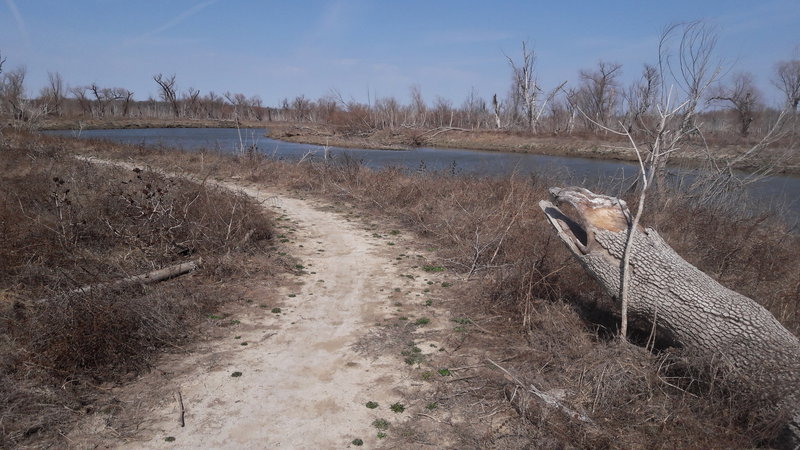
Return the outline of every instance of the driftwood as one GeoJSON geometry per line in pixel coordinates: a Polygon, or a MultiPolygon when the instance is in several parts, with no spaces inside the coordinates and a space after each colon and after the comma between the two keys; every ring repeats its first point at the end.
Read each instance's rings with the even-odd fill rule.
{"type": "MultiPolygon", "coordinates": [[[[186,274],[197,269],[202,262],[202,258],[196,260],[178,264],[159,269],[142,274],[132,276],[109,282],[99,283],[80,287],[67,292],[64,294],[77,294],[81,293],[86,294],[99,289],[115,288],[137,284],[151,284],[163,281],[186,274]]],[[[42,303],[51,299],[47,298],[38,300],[37,303],[42,303]]]]}
{"type": "MultiPolygon", "coordinates": [[[[632,320],[655,330],[660,338],[708,361],[717,361],[722,365],[733,386],[754,394],[788,413],[792,418],[784,431],[785,447],[794,448],[800,444],[800,340],[778,322],[770,312],[753,300],[726,288],[682,258],[651,228],[638,228],[631,253],[629,313],[632,320]]],[[[624,202],[616,198],[594,194],[584,188],[551,188],[552,201],[541,201],[540,206],[566,246],[587,272],[617,301],[621,278],[621,269],[630,215],[624,202]],[[569,204],[571,217],[558,207],[569,204]]]]}

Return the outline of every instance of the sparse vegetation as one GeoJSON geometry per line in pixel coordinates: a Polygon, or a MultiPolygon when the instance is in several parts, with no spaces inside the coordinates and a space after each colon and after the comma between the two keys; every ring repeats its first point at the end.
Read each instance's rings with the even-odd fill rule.
{"type": "Polygon", "coordinates": [[[390,406],[390,410],[395,413],[401,413],[405,411],[405,407],[406,406],[401,403],[397,402],[390,406]]]}
{"type": "Polygon", "coordinates": [[[380,405],[376,402],[372,401],[368,401],[366,404],[366,407],[370,409],[374,409],[378,407],[380,405]]]}
{"type": "Polygon", "coordinates": [[[372,426],[379,430],[383,431],[388,430],[388,429],[390,425],[388,421],[384,419],[380,418],[376,419],[372,422],[372,426]]]}
{"type": "MultiPolygon", "coordinates": [[[[245,265],[234,261],[244,256],[263,255],[271,237],[270,220],[263,215],[259,207],[245,197],[138,169],[133,171],[100,166],[73,159],[59,143],[41,141],[29,135],[4,132],[0,145],[0,296],[0,385],[0,447],[12,448],[52,439],[77,417],[69,411],[92,406],[99,393],[95,385],[112,382],[147,369],[159,352],[185,342],[207,319],[222,326],[230,325],[218,307],[239,297],[233,292],[214,285],[221,277],[235,279],[245,265]],[[200,257],[204,258],[199,270],[183,279],[148,285],[131,284],[109,285],[100,284],[200,257]],[[90,290],[78,291],[82,286],[95,286],[90,290]]],[[[284,269],[264,263],[268,272],[284,269]]]]}

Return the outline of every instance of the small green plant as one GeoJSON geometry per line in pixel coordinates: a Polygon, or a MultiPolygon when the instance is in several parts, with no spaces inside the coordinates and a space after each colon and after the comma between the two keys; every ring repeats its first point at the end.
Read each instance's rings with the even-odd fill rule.
{"type": "Polygon", "coordinates": [[[354,439],[351,443],[355,446],[361,446],[363,445],[363,441],[364,440],[356,438],[358,439],[354,439]]]}
{"type": "Polygon", "coordinates": [[[381,419],[376,419],[372,422],[372,426],[373,426],[377,429],[383,431],[387,430],[389,427],[389,422],[384,419],[380,418],[381,419]]]}
{"type": "Polygon", "coordinates": [[[212,314],[208,315],[208,318],[212,320],[218,320],[223,318],[224,317],[217,315],[212,314]]]}
{"type": "Polygon", "coordinates": [[[390,406],[390,410],[395,413],[400,413],[404,412],[405,408],[406,407],[402,404],[398,402],[396,402],[390,406]]]}
{"type": "Polygon", "coordinates": [[[368,401],[365,406],[370,409],[374,409],[378,407],[380,405],[376,402],[372,401],[368,401]]]}
{"type": "Polygon", "coordinates": [[[431,299],[429,299],[425,301],[424,305],[427,306],[431,306],[433,302],[431,299]]]}
{"type": "Polygon", "coordinates": [[[394,242],[387,242],[387,245],[392,246],[396,245],[395,244],[394,242]]]}
{"type": "Polygon", "coordinates": [[[457,318],[452,318],[451,321],[459,324],[464,325],[470,324],[472,323],[470,319],[466,318],[462,318],[456,317],[457,318]]]}
{"type": "Polygon", "coordinates": [[[441,368],[443,369],[439,369],[438,372],[440,376],[450,376],[451,374],[450,370],[446,368],[441,368]]]}
{"type": "Polygon", "coordinates": [[[242,372],[238,371],[236,371],[231,374],[231,377],[240,377],[242,376],[242,372]]]}
{"type": "Polygon", "coordinates": [[[407,321],[408,319],[408,317],[404,316],[402,316],[398,318],[399,320],[403,321],[407,321]]]}
{"type": "Polygon", "coordinates": [[[277,314],[282,312],[281,308],[277,307],[273,308],[272,308],[271,312],[277,314]]]}
{"type": "Polygon", "coordinates": [[[397,230],[394,229],[389,232],[390,235],[394,235],[395,236],[400,234],[400,232],[401,231],[397,230]]]}
{"type": "Polygon", "coordinates": [[[426,408],[429,410],[433,410],[437,408],[438,406],[439,405],[435,402],[431,402],[426,405],[426,408]]]}
{"type": "Polygon", "coordinates": [[[298,270],[302,270],[306,267],[301,264],[296,264],[295,263],[294,268],[298,270]]]}
{"type": "Polygon", "coordinates": [[[377,438],[380,439],[382,439],[386,437],[388,435],[384,432],[380,431],[377,434],[377,438]]]}
{"type": "Polygon", "coordinates": [[[247,346],[248,344],[248,342],[244,342],[240,343],[240,346],[247,346]]]}
{"type": "Polygon", "coordinates": [[[426,272],[442,272],[445,270],[444,267],[440,266],[430,265],[425,265],[421,268],[426,272]]]}
{"type": "Polygon", "coordinates": [[[430,323],[430,319],[429,319],[425,317],[420,317],[422,318],[418,318],[415,322],[416,325],[421,326],[426,325],[430,323]]]}
{"type": "Polygon", "coordinates": [[[430,380],[433,376],[433,372],[427,371],[421,373],[421,378],[426,381],[430,380]]]}
{"type": "Polygon", "coordinates": [[[172,436],[168,436],[163,439],[167,442],[173,442],[177,439],[176,438],[172,436]]]}
{"type": "Polygon", "coordinates": [[[292,298],[296,297],[296,294],[292,293],[294,294],[288,294],[288,297],[292,298]]]}
{"type": "Polygon", "coordinates": [[[442,282],[441,285],[444,288],[448,288],[452,286],[452,283],[446,282],[442,282]]]}

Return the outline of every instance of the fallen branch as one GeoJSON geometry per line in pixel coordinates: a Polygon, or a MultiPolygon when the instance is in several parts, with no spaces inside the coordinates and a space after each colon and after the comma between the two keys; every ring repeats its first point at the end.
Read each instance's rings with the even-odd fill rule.
{"type": "MultiPolygon", "coordinates": [[[[127,277],[119,280],[83,286],[73,290],[66,292],[66,294],[75,294],[80,293],[84,294],[101,289],[112,288],[136,284],[152,284],[180,276],[188,273],[197,269],[202,262],[202,258],[195,260],[170,266],[138,275],[127,277]]],[[[49,298],[37,300],[37,303],[43,303],[51,299],[49,298]]]]}

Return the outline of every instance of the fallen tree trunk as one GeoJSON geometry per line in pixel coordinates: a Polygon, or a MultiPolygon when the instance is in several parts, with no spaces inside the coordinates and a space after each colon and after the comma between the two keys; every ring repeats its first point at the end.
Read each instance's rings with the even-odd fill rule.
{"type": "MultiPolygon", "coordinates": [[[[654,327],[660,337],[708,362],[715,361],[721,364],[733,386],[753,393],[789,413],[792,417],[785,429],[782,446],[795,449],[800,443],[800,340],[778,322],[772,314],[753,300],[726,288],[682,258],[651,228],[639,228],[636,233],[630,257],[630,277],[629,312],[631,319],[654,327]]],[[[620,288],[622,264],[630,214],[624,202],[616,198],[594,194],[584,188],[551,188],[552,201],[541,201],[540,206],[563,242],[588,273],[617,301],[620,288]],[[573,207],[577,217],[570,217],[557,207],[567,204],[573,207]]]]}
{"type": "MultiPolygon", "coordinates": [[[[146,273],[128,277],[113,281],[83,286],[64,293],[67,294],[76,294],[81,293],[86,294],[99,289],[113,288],[136,284],[151,284],[167,280],[190,272],[196,270],[203,260],[198,258],[197,260],[181,263],[152,271],[146,273]]],[[[36,303],[43,303],[50,299],[40,299],[36,303]]]]}

